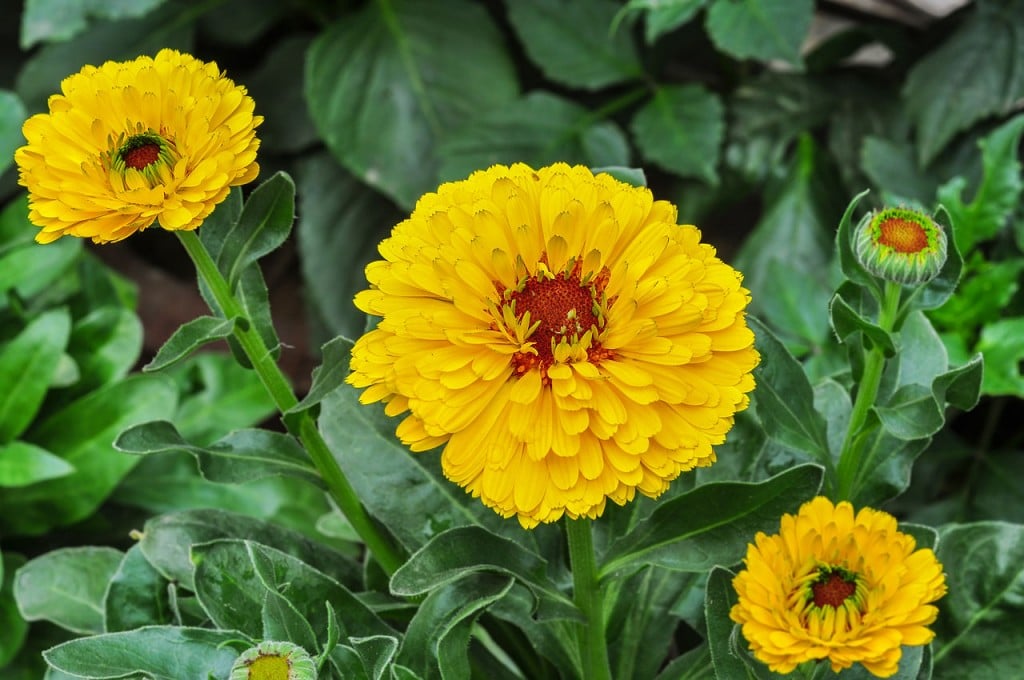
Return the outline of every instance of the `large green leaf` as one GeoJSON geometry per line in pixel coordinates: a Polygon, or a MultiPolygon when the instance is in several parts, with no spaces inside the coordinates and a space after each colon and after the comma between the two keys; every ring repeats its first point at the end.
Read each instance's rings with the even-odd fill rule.
{"type": "Polygon", "coordinates": [[[134,366],[143,348],[143,330],[142,323],[133,311],[124,307],[104,306],[92,311],[74,323],[68,343],[68,353],[78,366],[80,376],[73,389],[83,392],[123,378],[134,366]]]}
{"type": "Polygon", "coordinates": [[[734,638],[739,635],[738,628],[729,616],[729,611],[738,599],[732,584],[735,574],[727,569],[716,565],[710,571],[705,592],[705,617],[709,650],[715,670],[715,678],[748,678],[750,675],[743,658],[733,652],[734,638]]]}
{"type": "Polygon", "coordinates": [[[764,61],[779,59],[797,66],[802,66],[800,49],[809,29],[814,9],[814,0],[788,0],[781,2],[774,0],[716,0],[708,10],[706,25],[709,36],[719,49],[739,59],[752,58],[764,61]]]}
{"type": "Polygon", "coordinates": [[[6,490],[0,497],[0,511],[9,532],[36,534],[81,520],[91,514],[139,460],[114,450],[112,443],[119,432],[140,422],[164,417],[173,412],[177,401],[177,391],[169,380],[161,377],[139,375],[107,386],[75,401],[45,419],[26,436],[26,440],[52,452],[58,452],[76,470],[72,474],[20,488],[6,490]]]}
{"type": "Polygon", "coordinates": [[[1007,678],[1024,676],[1024,657],[1018,653],[1019,642],[1024,634],[1024,526],[999,522],[978,523],[946,526],[941,529],[937,556],[944,567],[949,592],[939,603],[940,616],[933,626],[936,633],[934,656],[937,678],[1007,678]]]}
{"type": "Polygon", "coordinates": [[[657,89],[652,99],[637,112],[631,124],[631,129],[642,155],[651,162],[669,171],[685,177],[695,177],[711,184],[718,183],[716,167],[725,128],[723,107],[719,97],[699,85],[662,86],[657,89]]]}
{"type": "Polygon", "coordinates": [[[642,77],[643,73],[630,32],[626,30],[611,32],[610,28],[621,5],[610,0],[565,0],[555,3],[544,0],[511,0],[506,3],[510,21],[531,60],[550,80],[572,87],[593,90],[642,77]]]}
{"type": "Polygon", "coordinates": [[[382,621],[339,582],[295,556],[252,541],[244,541],[232,538],[219,540],[193,546],[191,553],[195,568],[195,583],[197,596],[214,623],[220,627],[235,628],[259,637],[263,628],[263,621],[252,613],[263,607],[268,592],[278,592],[308,620],[318,635],[324,635],[329,628],[327,602],[342,615],[336,623],[341,627],[341,638],[394,634],[393,630],[382,621]]]}
{"type": "Polygon", "coordinates": [[[680,27],[693,18],[696,13],[707,4],[708,0],[629,0],[626,6],[622,8],[617,16],[615,25],[618,30],[626,30],[618,26],[619,19],[631,13],[641,11],[644,13],[646,42],[651,45],[662,35],[680,27]]]}
{"type": "Polygon", "coordinates": [[[115,572],[111,575],[103,601],[105,632],[125,631],[149,625],[171,624],[173,619],[168,588],[171,584],[158,573],[144,556],[140,546],[136,543],[126,552],[115,572]]]}
{"type": "Polygon", "coordinates": [[[306,67],[306,96],[310,111],[326,145],[348,170],[405,207],[411,207],[419,195],[436,186],[438,164],[435,147],[448,131],[457,128],[485,111],[505,105],[517,96],[518,90],[512,63],[504,49],[502,37],[484,7],[464,0],[451,0],[441,3],[424,0],[389,0],[365,5],[359,13],[342,19],[325,30],[309,49],[306,67]]]}
{"type": "Polygon", "coordinates": [[[953,232],[958,247],[965,255],[978,243],[995,237],[1007,224],[1016,207],[1024,185],[1018,151],[1024,126],[1024,115],[1018,115],[993,131],[978,143],[981,149],[983,173],[982,180],[969,203],[965,203],[961,196],[966,180],[960,176],[954,178],[940,188],[938,194],[939,201],[948,212],[955,228],[953,232]]]}
{"type": "Polygon", "coordinates": [[[766,432],[776,440],[822,462],[829,460],[829,449],[825,421],[815,408],[813,390],[802,367],[765,325],[752,316],[748,321],[756,336],[756,346],[761,355],[761,362],[755,370],[755,376],[758,386],[755,396],[755,405],[758,416],[766,432]]]}
{"type": "Polygon", "coordinates": [[[108,583],[121,562],[124,553],[109,547],[77,547],[58,549],[31,560],[18,571],[15,582],[15,596],[20,610],[25,619],[30,621],[47,620],[73,632],[82,634],[104,632],[104,613],[103,602],[108,583]]]}
{"type": "Polygon", "coordinates": [[[21,487],[45,480],[70,475],[75,468],[65,460],[44,449],[24,441],[13,441],[6,444],[0,444],[0,487],[21,487]]]}
{"type": "Polygon", "coordinates": [[[983,354],[986,368],[983,379],[983,393],[991,395],[1012,395],[1024,398],[1024,366],[1024,316],[998,320],[983,327],[976,349],[983,354]]]}
{"type": "Polygon", "coordinates": [[[162,4],[166,0],[79,0],[75,2],[64,0],[26,0],[21,20],[21,30],[20,45],[25,50],[39,42],[57,42],[66,40],[85,31],[95,20],[110,20],[141,17],[162,4]]]}
{"type": "Polygon", "coordinates": [[[79,638],[59,645],[43,653],[50,666],[75,678],[89,678],[93,680],[110,680],[144,675],[152,680],[169,680],[227,678],[234,660],[251,644],[239,631],[163,626],[151,626],[128,631],[79,638]]]}
{"type": "Polygon", "coordinates": [[[629,165],[630,153],[627,138],[614,122],[596,120],[594,115],[575,102],[543,91],[533,92],[501,108],[485,113],[452,133],[442,144],[439,150],[441,159],[440,176],[441,180],[456,180],[469,176],[473,171],[494,165],[524,162],[535,168],[551,164],[558,161],[583,164],[592,167],[629,165]]]}
{"type": "Polygon", "coordinates": [[[184,452],[194,456],[204,477],[211,481],[223,483],[240,483],[275,475],[292,475],[316,484],[321,479],[300,444],[291,435],[260,429],[247,429],[235,430],[207,447],[198,446],[185,440],[172,423],[165,421],[151,421],[130,428],[121,433],[115,443],[116,449],[138,455],[151,455],[170,452],[184,452]]]}
{"type": "Polygon", "coordinates": [[[343,169],[327,153],[316,153],[306,158],[298,165],[297,176],[303,191],[298,196],[302,218],[297,228],[298,246],[303,277],[309,293],[309,305],[329,336],[358,337],[366,327],[366,315],[355,307],[352,301],[355,294],[368,286],[364,273],[365,264],[380,258],[376,245],[389,234],[391,227],[402,218],[392,204],[375,192],[369,191],[352,175],[343,169]]]}
{"type": "Polygon", "coordinates": [[[295,213],[295,184],[287,174],[278,172],[255,189],[246,201],[237,222],[224,235],[221,249],[217,256],[217,263],[232,289],[236,286],[244,271],[260,258],[276,249],[285,241],[290,233],[295,213]]]}
{"type": "Polygon", "coordinates": [[[505,595],[515,582],[511,577],[490,573],[478,573],[441,586],[431,591],[417,609],[408,626],[397,661],[415,671],[426,680],[470,677],[469,661],[467,656],[472,626],[481,613],[491,604],[505,595]]]}
{"type": "Polygon", "coordinates": [[[653,564],[680,571],[703,571],[716,564],[734,564],[740,560],[748,544],[757,532],[771,530],[776,527],[782,514],[795,511],[802,503],[815,495],[821,486],[823,471],[820,466],[809,464],[794,467],[761,483],[727,482],[705,484],[657,506],[652,514],[609,548],[600,570],[602,578],[621,570],[630,570],[653,564]]]}
{"type": "Polygon", "coordinates": [[[34,419],[51,384],[68,341],[71,327],[70,317],[66,309],[56,309],[44,313],[33,320],[17,335],[6,343],[0,344],[0,384],[3,388],[0,392],[0,443],[6,443],[18,437],[34,419]]]}
{"type": "Polygon", "coordinates": [[[1020,0],[990,0],[974,4],[971,14],[937,49],[916,63],[906,79],[903,94],[907,110],[917,127],[918,160],[923,165],[931,161],[957,133],[988,116],[1008,112],[1024,94],[1024,51],[1020,47],[1024,39],[1024,25],[1019,21],[1024,5],[1020,0]]]}
{"type": "Polygon", "coordinates": [[[511,540],[496,535],[479,526],[453,528],[436,536],[396,571],[391,580],[390,589],[395,595],[412,596],[426,594],[436,588],[480,572],[491,572],[515,578],[528,587],[541,602],[540,618],[573,618],[579,615],[571,601],[562,593],[547,574],[547,561],[540,555],[511,540]]]}
{"type": "Polygon", "coordinates": [[[159,516],[146,522],[140,546],[147,560],[165,577],[195,591],[193,571],[195,566],[190,556],[192,546],[241,536],[290,555],[345,585],[350,585],[360,582],[360,569],[341,553],[321,543],[317,543],[294,531],[238,514],[212,509],[195,509],[159,516]]]}

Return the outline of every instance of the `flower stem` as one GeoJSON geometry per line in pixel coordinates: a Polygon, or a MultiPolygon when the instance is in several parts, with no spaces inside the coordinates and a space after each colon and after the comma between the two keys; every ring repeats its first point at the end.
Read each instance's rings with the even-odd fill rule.
{"type": "MultiPolygon", "coordinates": [[[[390,575],[401,565],[403,561],[392,544],[378,529],[366,512],[308,412],[302,411],[284,420],[288,430],[301,441],[338,507],[385,571],[390,575]]],[[[279,411],[284,415],[299,403],[286,378],[262,338],[252,324],[239,324],[235,326],[234,335],[279,411]]],[[[178,237],[194,263],[198,274],[208,287],[225,318],[245,318],[244,310],[232,293],[230,287],[202,242],[194,231],[176,231],[178,237]]]]}
{"type": "Polygon", "coordinates": [[[583,664],[583,680],[611,680],[611,675],[605,634],[602,599],[599,585],[591,531],[591,520],[584,518],[565,521],[574,587],[574,601],[587,620],[580,627],[578,640],[580,653],[583,664]]]}
{"type": "MultiPolygon", "coordinates": [[[[861,453],[861,434],[871,408],[875,403],[885,365],[884,350],[876,344],[868,353],[866,359],[839,460],[837,471],[837,500],[852,500],[853,486],[858,476],[861,453]]],[[[898,283],[887,281],[884,288],[882,304],[879,313],[878,326],[889,334],[894,330],[899,311],[902,288],[898,283]]]]}

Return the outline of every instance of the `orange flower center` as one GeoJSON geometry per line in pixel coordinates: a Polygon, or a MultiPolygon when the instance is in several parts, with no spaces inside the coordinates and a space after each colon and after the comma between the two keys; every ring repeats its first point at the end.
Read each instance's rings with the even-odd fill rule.
{"type": "Polygon", "coordinates": [[[158,160],[160,148],[158,144],[150,142],[146,142],[141,145],[128,148],[122,151],[122,158],[126,166],[134,169],[141,170],[158,160]]]}
{"type": "Polygon", "coordinates": [[[927,235],[924,228],[916,222],[902,217],[893,216],[883,220],[879,226],[878,243],[887,246],[900,253],[917,253],[926,249],[928,245],[927,235]]]}
{"type": "Polygon", "coordinates": [[[513,366],[517,374],[522,374],[537,366],[546,375],[547,368],[554,362],[554,346],[562,342],[577,343],[589,331],[594,330],[587,350],[588,360],[596,362],[607,355],[597,341],[597,332],[605,324],[599,310],[599,298],[607,278],[607,271],[587,283],[581,280],[581,267],[578,261],[571,270],[560,272],[552,277],[532,276],[517,290],[505,296],[513,304],[516,317],[521,320],[528,312],[530,326],[537,326],[529,336],[536,353],[518,352],[513,355],[513,366]]]}
{"type": "Polygon", "coordinates": [[[831,571],[820,580],[812,585],[813,600],[815,605],[820,608],[826,605],[838,608],[856,591],[856,580],[848,580],[838,571],[831,571]]]}

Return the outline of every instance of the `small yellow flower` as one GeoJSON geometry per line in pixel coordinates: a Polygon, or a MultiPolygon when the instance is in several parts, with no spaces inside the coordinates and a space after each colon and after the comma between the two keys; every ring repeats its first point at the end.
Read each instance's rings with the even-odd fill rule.
{"type": "Polygon", "coordinates": [[[15,152],[20,184],[29,190],[30,220],[41,229],[35,240],[45,244],[66,235],[89,238],[98,243],[118,241],[157,222],[166,230],[192,230],[199,226],[234,186],[251,182],[260,171],[256,159],[259,141],[254,132],[263,117],[253,115],[254,103],[243,88],[224,76],[214,63],[204,63],[187,54],[165,49],[152,58],[143,56],[129,62],[108,62],[99,67],[87,66],[61,83],[62,93],[49,98],[49,112],[31,116],[22,127],[27,144],[15,152]]]}
{"type": "Polygon", "coordinates": [[[652,198],[651,192],[581,168],[559,163],[536,171],[522,164],[492,167],[422,197],[411,215],[378,248],[384,259],[366,267],[370,288],[355,296],[359,309],[382,318],[353,348],[349,383],[363,389],[362,402],[385,401],[388,415],[409,414],[396,429],[399,438],[417,452],[443,445],[443,473],[504,517],[516,516],[526,528],[568,517],[599,517],[608,498],[621,505],[640,493],[656,498],[682,472],[715,462],[713,446],[723,442],[737,412],[747,407],[758,356],[743,314],[749,298],[738,273],[719,259],[694,226],[678,226],[675,206],[652,198]]]}
{"type": "Polygon", "coordinates": [[[828,659],[834,672],[858,662],[876,677],[890,677],[898,671],[902,645],[925,645],[935,636],[927,626],[935,620],[939,610],[931,604],[947,593],[942,567],[931,549],[915,549],[915,539],[898,531],[895,518],[884,512],[865,507],[855,514],[849,502],[834,503],[820,496],[803,505],[796,516],[783,515],[779,535],[757,534],[756,543],[748,546],[744,569],[732,581],[739,598],[729,615],[740,625],[754,655],[777,673],[788,673],[804,661],[828,659]]]}

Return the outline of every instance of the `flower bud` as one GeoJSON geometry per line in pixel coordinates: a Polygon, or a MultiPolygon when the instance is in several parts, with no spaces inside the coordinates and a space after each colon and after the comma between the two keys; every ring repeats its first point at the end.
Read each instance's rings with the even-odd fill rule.
{"type": "Polygon", "coordinates": [[[316,680],[318,674],[314,661],[303,648],[288,642],[276,641],[263,641],[258,645],[243,652],[235,661],[230,671],[229,680],[316,680]]]}
{"type": "Polygon", "coordinates": [[[929,215],[907,208],[887,208],[865,216],[858,225],[853,236],[853,249],[860,264],[873,275],[886,280],[908,285],[918,285],[928,282],[941,271],[947,256],[947,239],[944,231],[929,215]]]}

